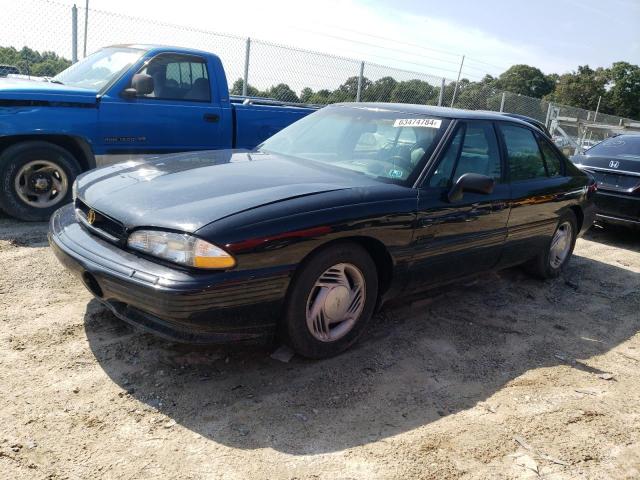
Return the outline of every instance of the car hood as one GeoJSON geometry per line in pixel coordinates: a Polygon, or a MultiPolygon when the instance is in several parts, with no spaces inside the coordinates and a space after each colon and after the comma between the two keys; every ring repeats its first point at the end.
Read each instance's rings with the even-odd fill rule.
{"type": "Polygon", "coordinates": [[[0,100],[19,100],[54,101],[84,103],[95,103],[97,92],[93,90],[78,88],[40,80],[34,80],[15,78],[0,78],[0,100]]]}
{"type": "Polygon", "coordinates": [[[217,151],[167,155],[143,161],[126,162],[90,171],[78,178],[76,188],[77,197],[91,208],[122,223],[128,228],[143,226],[158,227],[191,232],[220,219],[261,206],[294,198],[338,190],[380,184],[374,180],[363,175],[316,165],[312,163],[269,154],[231,151],[217,151]]]}
{"type": "Polygon", "coordinates": [[[630,158],[621,155],[615,156],[602,156],[584,154],[571,156],[571,159],[576,166],[590,168],[588,167],[598,168],[615,171],[630,172],[640,174],[640,159],[636,156],[629,156],[630,158]]]}

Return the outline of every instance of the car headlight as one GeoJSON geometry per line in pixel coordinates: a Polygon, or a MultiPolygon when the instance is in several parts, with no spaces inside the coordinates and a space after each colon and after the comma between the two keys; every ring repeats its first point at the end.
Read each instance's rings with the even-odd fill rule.
{"type": "Polygon", "coordinates": [[[191,235],[171,232],[148,230],[136,230],[128,237],[127,244],[129,248],[154,256],[158,258],[186,266],[207,269],[226,269],[234,267],[236,263],[234,258],[224,250],[210,243],[191,235]]]}

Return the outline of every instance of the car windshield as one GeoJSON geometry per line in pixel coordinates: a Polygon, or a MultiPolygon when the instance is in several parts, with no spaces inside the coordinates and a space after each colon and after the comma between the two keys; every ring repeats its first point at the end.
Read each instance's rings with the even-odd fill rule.
{"type": "Polygon", "coordinates": [[[53,78],[53,81],[67,85],[99,91],[112,80],[140,58],[145,51],[131,48],[115,47],[111,47],[102,49],[86,58],[74,64],[53,78]]]}
{"type": "Polygon", "coordinates": [[[640,135],[626,135],[609,138],[594,146],[587,151],[587,155],[592,155],[614,157],[623,159],[640,161],[640,135]]]}
{"type": "Polygon", "coordinates": [[[301,160],[309,160],[361,173],[387,182],[404,183],[415,179],[445,130],[449,120],[433,116],[420,115],[361,107],[334,106],[324,108],[298,121],[281,131],[258,146],[258,150],[267,153],[282,154],[301,160]]]}

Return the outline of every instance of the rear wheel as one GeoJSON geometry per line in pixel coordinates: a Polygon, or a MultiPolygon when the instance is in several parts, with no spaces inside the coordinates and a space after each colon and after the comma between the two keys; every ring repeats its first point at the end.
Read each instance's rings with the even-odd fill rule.
{"type": "Polygon", "coordinates": [[[567,212],[561,216],[553,236],[544,251],[543,251],[527,265],[529,271],[538,277],[546,279],[558,277],[561,272],[568,263],[572,255],[577,235],[577,221],[574,212],[567,212]]]}
{"type": "Polygon", "coordinates": [[[22,220],[31,221],[45,221],[58,208],[71,200],[72,194],[72,185],[75,178],[80,172],[80,168],[76,160],[70,152],[56,145],[47,142],[33,141],[14,145],[6,149],[0,157],[0,179],[3,188],[0,192],[0,208],[10,215],[22,220]]]}
{"type": "Polygon", "coordinates": [[[377,299],[378,285],[377,271],[373,260],[363,248],[353,243],[341,243],[319,251],[301,265],[301,270],[297,273],[288,296],[283,328],[287,341],[296,352],[308,358],[323,358],[335,355],[350,347],[363,332],[373,313],[377,299]]]}

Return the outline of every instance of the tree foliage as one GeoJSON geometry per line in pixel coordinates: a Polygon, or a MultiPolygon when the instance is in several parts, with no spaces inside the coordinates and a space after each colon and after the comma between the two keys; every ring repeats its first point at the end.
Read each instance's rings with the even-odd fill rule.
{"type": "Polygon", "coordinates": [[[59,56],[53,52],[46,51],[41,53],[24,46],[20,51],[12,47],[0,47],[0,64],[15,66],[19,69],[21,74],[37,76],[54,76],[71,65],[70,61],[59,56]]]}
{"type": "Polygon", "coordinates": [[[517,94],[540,98],[552,92],[554,88],[553,80],[547,76],[538,68],[523,64],[520,64],[512,66],[499,76],[496,83],[498,88],[517,94]]]}
{"type": "MultiPolygon", "coordinates": [[[[578,66],[578,71],[560,75],[556,83],[554,91],[544,98],[550,101],[595,111],[598,102],[598,98],[605,95],[608,81],[606,71],[601,68],[594,70],[588,66],[578,66]]],[[[601,107],[606,107],[603,103],[601,107]]]]}
{"type": "MultiPolygon", "coordinates": [[[[508,111],[512,102],[523,101],[522,95],[594,111],[601,97],[600,111],[624,117],[640,119],[640,66],[621,61],[613,63],[611,67],[592,69],[588,65],[578,66],[577,71],[559,75],[554,73],[546,75],[538,68],[523,64],[514,65],[497,77],[487,75],[479,81],[474,82],[464,78],[458,83],[454,106],[468,109],[499,110],[502,99],[502,92],[509,92],[505,99],[508,111]]],[[[375,80],[363,77],[360,87],[360,100],[368,102],[397,102],[436,105],[440,96],[440,86],[420,79],[414,79],[399,81],[388,75],[375,80]]],[[[271,98],[282,101],[321,104],[355,101],[358,90],[358,76],[348,78],[334,90],[322,89],[315,91],[309,87],[302,88],[299,95],[287,84],[281,83],[262,90],[250,84],[247,85],[247,95],[271,98]]],[[[37,76],[53,76],[71,65],[70,61],[52,52],[39,52],[26,47],[18,50],[13,47],[0,47],[0,64],[17,66],[21,73],[37,76]]],[[[450,106],[456,82],[448,82],[442,95],[444,106],[450,106]]],[[[231,85],[230,94],[242,96],[244,80],[240,77],[231,85]]]]}
{"type": "Polygon", "coordinates": [[[640,67],[626,62],[615,62],[607,72],[608,90],[605,94],[605,107],[603,111],[630,118],[640,119],[640,67]]]}

